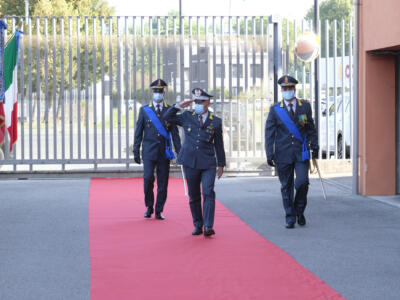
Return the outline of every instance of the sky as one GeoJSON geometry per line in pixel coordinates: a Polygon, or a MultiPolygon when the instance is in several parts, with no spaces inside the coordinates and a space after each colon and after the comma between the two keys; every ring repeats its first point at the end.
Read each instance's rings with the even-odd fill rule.
{"type": "MultiPolygon", "coordinates": [[[[261,16],[278,15],[282,17],[294,19],[302,19],[310,7],[314,5],[314,0],[182,0],[182,15],[187,16],[226,16],[230,15],[235,16],[261,16]]],[[[116,15],[121,16],[166,16],[170,10],[179,11],[179,0],[107,0],[111,6],[116,7],[116,15]]]]}

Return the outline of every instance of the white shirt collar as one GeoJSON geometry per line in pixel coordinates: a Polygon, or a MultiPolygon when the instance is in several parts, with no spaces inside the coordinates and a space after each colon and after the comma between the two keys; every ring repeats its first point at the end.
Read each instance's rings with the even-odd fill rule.
{"type": "Polygon", "coordinates": [[[209,111],[206,112],[201,115],[203,121],[203,125],[205,123],[208,117],[209,113],[209,111]]]}
{"type": "Polygon", "coordinates": [[[286,100],[284,100],[285,104],[287,108],[288,109],[289,109],[289,105],[290,103],[293,104],[293,109],[294,113],[296,111],[296,107],[297,103],[296,98],[293,98],[295,99],[290,102],[286,100]]]}
{"type": "Polygon", "coordinates": [[[163,110],[164,102],[163,101],[160,103],[156,103],[158,102],[153,101],[153,105],[155,110],[157,110],[157,105],[160,105],[160,110],[162,111],[163,110]]]}

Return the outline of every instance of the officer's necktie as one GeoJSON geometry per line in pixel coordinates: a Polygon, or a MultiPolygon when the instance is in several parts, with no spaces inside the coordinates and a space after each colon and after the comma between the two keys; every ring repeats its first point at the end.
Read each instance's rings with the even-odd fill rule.
{"type": "Polygon", "coordinates": [[[289,113],[292,118],[294,117],[294,114],[293,105],[291,102],[289,105],[289,113]]]}
{"type": "Polygon", "coordinates": [[[203,125],[203,120],[202,115],[199,115],[199,120],[201,128],[203,125]]]}
{"type": "Polygon", "coordinates": [[[160,104],[157,104],[157,115],[160,115],[161,111],[160,104]]]}

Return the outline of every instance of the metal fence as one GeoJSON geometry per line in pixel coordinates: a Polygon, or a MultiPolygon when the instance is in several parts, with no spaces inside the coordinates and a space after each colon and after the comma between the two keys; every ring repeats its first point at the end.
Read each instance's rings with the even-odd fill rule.
{"type": "MultiPolygon", "coordinates": [[[[74,166],[96,170],[105,165],[112,165],[128,169],[134,164],[131,148],[139,108],[150,101],[149,84],[157,78],[163,78],[168,84],[167,102],[171,104],[189,98],[193,87],[205,88],[215,95],[211,105],[215,114],[221,117],[224,123],[224,142],[230,169],[256,168],[265,162],[264,137],[265,121],[271,104],[279,98],[276,80],[283,72],[295,75],[301,81],[300,96],[314,99],[313,90],[314,71],[311,64],[300,64],[294,55],[294,41],[301,30],[308,30],[304,21],[301,28],[296,23],[269,17],[196,17],[66,17],[8,18],[10,36],[20,20],[24,20],[24,37],[20,44],[18,85],[19,89],[19,137],[13,152],[9,153],[5,146],[5,159],[1,171],[68,170],[74,166]]],[[[347,99],[347,92],[351,103],[351,55],[344,55],[351,52],[351,24],[341,22],[342,34],[347,25],[350,29],[349,42],[350,48],[342,52],[340,58],[330,57],[329,50],[322,53],[321,70],[326,56],[326,87],[321,83],[320,141],[326,140],[326,144],[321,143],[324,157],[345,158],[350,151],[342,151],[339,145],[347,145],[347,139],[336,137],[339,132],[343,137],[351,132],[346,130],[347,118],[344,111],[339,125],[340,97],[347,99]],[[350,78],[345,80],[343,72],[341,89],[334,75],[334,86],[330,86],[331,63],[336,69],[338,61],[344,73],[348,58],[350,66],[350,78]],[[330,111],[334,105],[332,118],[330,111]],[[330,136],[335,136],[333,143],[330,136]],[[328,106],[329,113],[324,112],[328,106]]],[[[324,37],[329,45],[329,26],[324,37]]],[[[319,82],[323,83],[324,72],[320,72],[319,82]]],[[[333,49],[337,49],[336,28],[333,49]]]]}

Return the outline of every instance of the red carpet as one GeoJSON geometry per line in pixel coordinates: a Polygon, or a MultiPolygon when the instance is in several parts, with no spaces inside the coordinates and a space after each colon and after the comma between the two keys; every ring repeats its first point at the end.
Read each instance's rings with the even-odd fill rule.
{"type": "Polygon", "coordinates": [[[91,180],[89,211],[91,279],[91,299],[97,300],[148,299],[186,299],[190,300],[255,299],[341,299],[339,294],[299,264],[290,256],[254,231],[220,203],[216,204],[215,236],[207,239],[202,236],[190,236],[193,228],[187,199],[184,195],[182,180],[171,178],[165,212],[166,220],[144,219],[143,183],[142,179],[95,179],[91,180]]]}

